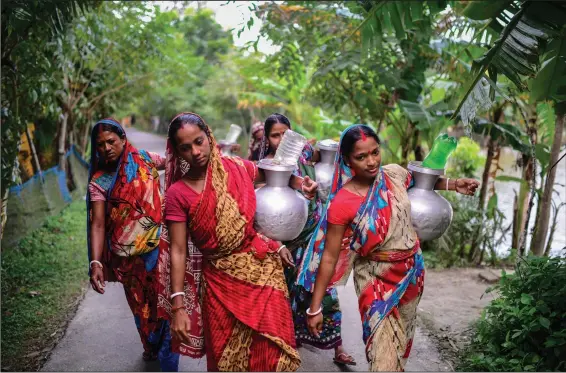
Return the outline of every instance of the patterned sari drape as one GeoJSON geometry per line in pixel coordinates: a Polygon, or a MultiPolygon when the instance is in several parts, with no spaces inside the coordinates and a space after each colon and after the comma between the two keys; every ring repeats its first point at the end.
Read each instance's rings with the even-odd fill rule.
{"type": "MultiPolygon", "coordinates": [[[[207,128],[207,134],[211,147],[211,154],[203,191],[188,213],[188,250],[185,279],[185,308],[191,320],[191,340],[189,345],[173,341],[174,349],[186,355],[199,358],[206,352],[209,370],[232,371],[273,371],[296,370],[300,364],[300,359],[295,347],[291,314],[281,261],[276,252],[278,244],[257,234],[252,226],[256,203],[253,182],[257,171],[253,163],[234,158],[220,156],[213,136],[207,128]]],[[[158,265],[160,275],[159,288],[159,314],[170,319],[170,258],[168,233],[164,223],[158,265]]],[[[166,187],[180,179],[182,174],[179,163],[169,142],[167,148],[166,187]]]]}
{"type": "MultiPolygon", "coordinates": [[[[155,283],[156,267],[161,230],[161,208],[162,198],[159,186],[159,176],[154,163],[147,151],[135,149],[125,137],[124,148],[114,172],[107,170],[103,161],[96,150],[96,139],[100,125],[104,124],[116,127],[120,133],[125,135],[124,130],[116,120],[109,118],[99,121],[92,130],[91,141],[91,160],[89,172],[89,181],[99,186],[105,193],[105,231],[106,237],[101,260],[104,264],[103,268],[106,281],[117,281],[123,284],[127,301],[129,305],[144,348],[146,358],[159,358],[162,370],[177,371],[179,355],[171,354],[169,324],[159,317],[157,307],[158,300],[155,283]]],[[[91,237],[92,205],[90,191],[87,191],[87,237],[89,262],[91,259],[91,237]]]]}
{"type": "MultiPolygon", "coordinates": [[[[161,196],[158,173],[152,160],[146,151],[137,149],[125,139],[124,149],[119,159],[116,172],[110,173],[104,169],[103,161],[96,151],[96,139],[98,127],[103,124],[114,126],[122,133],[126,133],[115,119],[108,118],[97,122],[92,131],[91,140],[91,159],[89,171],[89,182],[93,181],[106,191],[106,247],[116,255],[124,257],[139,255],[146,261],[147,270],[151,270],[156,263],[158,251],[154,249],[158,247],[161,230],[161,196]]],[[[87,237],[89,262],[91,253],[90,230],[92,215],[92,204],[90,198],[90,192],[87,191],[87,237]]],[[[109,259],[108,252],[103,252],[104,258],[109,259]]]]}
{"type": "MultiPolygon", "coordinates": [[[[335,273],[329,285],[344,284],[353,268],[355,285],[358,296],[367,356],[373,370],[402,370],[411,348],[416,314],[416,306],[422,293],[424,282],[424,264],[420,250],[419,242],[410,220],[410,204],[406,190],[412,185],[411,174],[398,165],[388,165],[381,168],[350,226],[353,233],[349,248],[340,252],[335,273]]],[[[312,291],[326,242],[327,223],[327,211],[337,193],[352,177],[352,173],[338,150],[335,161],[335,170],[328,203],[300,265],[297,283],[312,291]]],[[[349,130],[358,131],[361,125],[354,125],[344,131],[341,139],[349,130]]]]}

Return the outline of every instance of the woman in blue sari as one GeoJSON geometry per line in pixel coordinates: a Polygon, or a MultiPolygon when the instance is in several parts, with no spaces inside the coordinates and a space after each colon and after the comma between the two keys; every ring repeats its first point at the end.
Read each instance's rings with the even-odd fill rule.
{"type": "MultiPolygon", "coordinates": [[[[341,365],[356,365],[353,357],[346,353],[342,343],[341,332],[342,315],[337,292],[335,288],[329,289],[323,298],[324,310],[323,329],[318,337],[311,336],[307,328],[306,310],[309,306],[312,294],[302,286],[296,284],[297,274],[297,266],[302,262],[304,251],[313,234],[321,216],[323,206],[317,192],[316,197],[309,201],[308,210],[308,220],[303,230],[297,238],[290,242],[283,242],[292,254],[295,266],[286,268],[285,272],[293,314],[295,329],[295,336],[298,344],[308,344],[321,349],[335,349],[334,362],[341,365]]],[[[288,118],[281,114],[275,112],[264,121],[264,135],[262,141],[260,159],[267,158],[273,158],[284,133],[292,127],[288,118]]],[[[308,176],[315,181],[314,163],[320,160],[320,153],[308,142],[304,148],[298,162],[298,166],[294,174],[301,177],[308,176]]]]}

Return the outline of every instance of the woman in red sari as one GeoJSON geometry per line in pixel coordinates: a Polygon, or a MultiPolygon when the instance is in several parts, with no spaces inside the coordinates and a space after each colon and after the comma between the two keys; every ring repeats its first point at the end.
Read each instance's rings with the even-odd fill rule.
{"type": "Polygon", "coordinates": [[[88,253],[90,264],[90,282],[96,292],[104,294],[105,281],[117,281],[123,284],[125,295],[132,312],[144,348],[143,359],[147,361],[159,359],[162,371],[178,371],[179,354],[171,353],[171,339],[168,321],[157,318],[156,267],[161,229],[161,208],[162,200],[157,169],[164,169],[164,159],[157,154],[137,149],[130,144],[123,129],[115,119],[107,118],[96,123],[91,134],[91,157],[87,198],[87,212],[88,220],[87,229],[88,253]]]}
{"type": "MultiPolygon", "coordinates": [[[[308,330],[317,337],[322,329],[322,300],[328,287],[347,280],[352,268],[362,322],[366,354],[372,371],[403,371],[411,349],[416,323],[416,309],[423,291],[425,270],[418,237],[412,225],[410,217],[410,203],[407,192],[412,180],[411,173],[395,163],[381,167],[381,156],[378,136],[369,126],[356,125],[344,130],[335,162],[335,169],[327,211],[320,221],[317,231],[310,243],[299,270],[299,284],[314,290],[307,316],[308,330]],[[348,250],[341,250],[343,237],[352,237],[348,250]]],[[[480,183],[472,179],[448,179],[440,178],[434,189],[451,190],[472,196],[480,183]]]]}
{"type": "MultiPolygon", "coordinates": [[[[263,173],[254,163],[235,157],[221,157],[209,128],[197,114],[183,112],[172,120],[168,134],[166,177],[165,225],[160,244],[159,269],[160,310],[162,315],[171,319],[174,350],[193,357],[199,357],[206,353],[208,371],[296,371],[300,364],[300,358],[297,352],[288,293],[283,271],[282,259],[288,265],[292,264],[291,254],[284,246],[257,233],[253,226],[256,205],[254,181],[262,181],[263,173]],[[181,158],[189,167],[188,171],[181,168],[181,158]]],[[[317,185],[308,178],[292,177],[290,185],[313,198],[317,185]]]]}

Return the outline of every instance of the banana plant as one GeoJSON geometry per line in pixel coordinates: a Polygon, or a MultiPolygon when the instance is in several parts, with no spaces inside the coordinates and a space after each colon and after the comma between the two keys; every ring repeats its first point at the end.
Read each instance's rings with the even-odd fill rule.
{"type": "Polygon", "coordinates": [[[419,130],[419,134],[423,137],[430,149],[437,135],[452,123],[443,116],[436,116],[431,113],[430,108],[427,108],[420,104],[413,102],[403,100],[399,100],[399,106],[408,119],[416,125],[416,129],[419,130]]]}
{"type": "Polygon", "coordinates": [[[526,1],[497,0],[489,2],[470,2],[462,13],[476,20],[486,20],[489,27],[496,32],[501,32],[500,36],[483,56],[473,61],[472,68],[473,76],[455,112],[454,117],[460,114],[464,123],[469,125],[474,119],[478,110],[490,108],[495,92],[495,85],[499,75],[503,75],[508,79],[521,91],[527,90],[531,85],[534,100],[553,98],[564,99],[564,90],[559,83],[566,77],[564,50],[564,33],[563,29],[566,24],[566,3],[550,1],[526,1]],[[546,42],[550,42],[547,49],[546,42]]]}

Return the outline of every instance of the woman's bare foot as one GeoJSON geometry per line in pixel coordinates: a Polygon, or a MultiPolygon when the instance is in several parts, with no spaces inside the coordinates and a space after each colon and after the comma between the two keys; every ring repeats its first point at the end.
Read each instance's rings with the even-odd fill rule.
{"type": "Polygon", "coordinates": [[[336,364],[347,365],[356,365],[354,358],[347,353],[342,345],[335,348],[335,356],[334,361],[336,364]]]}

